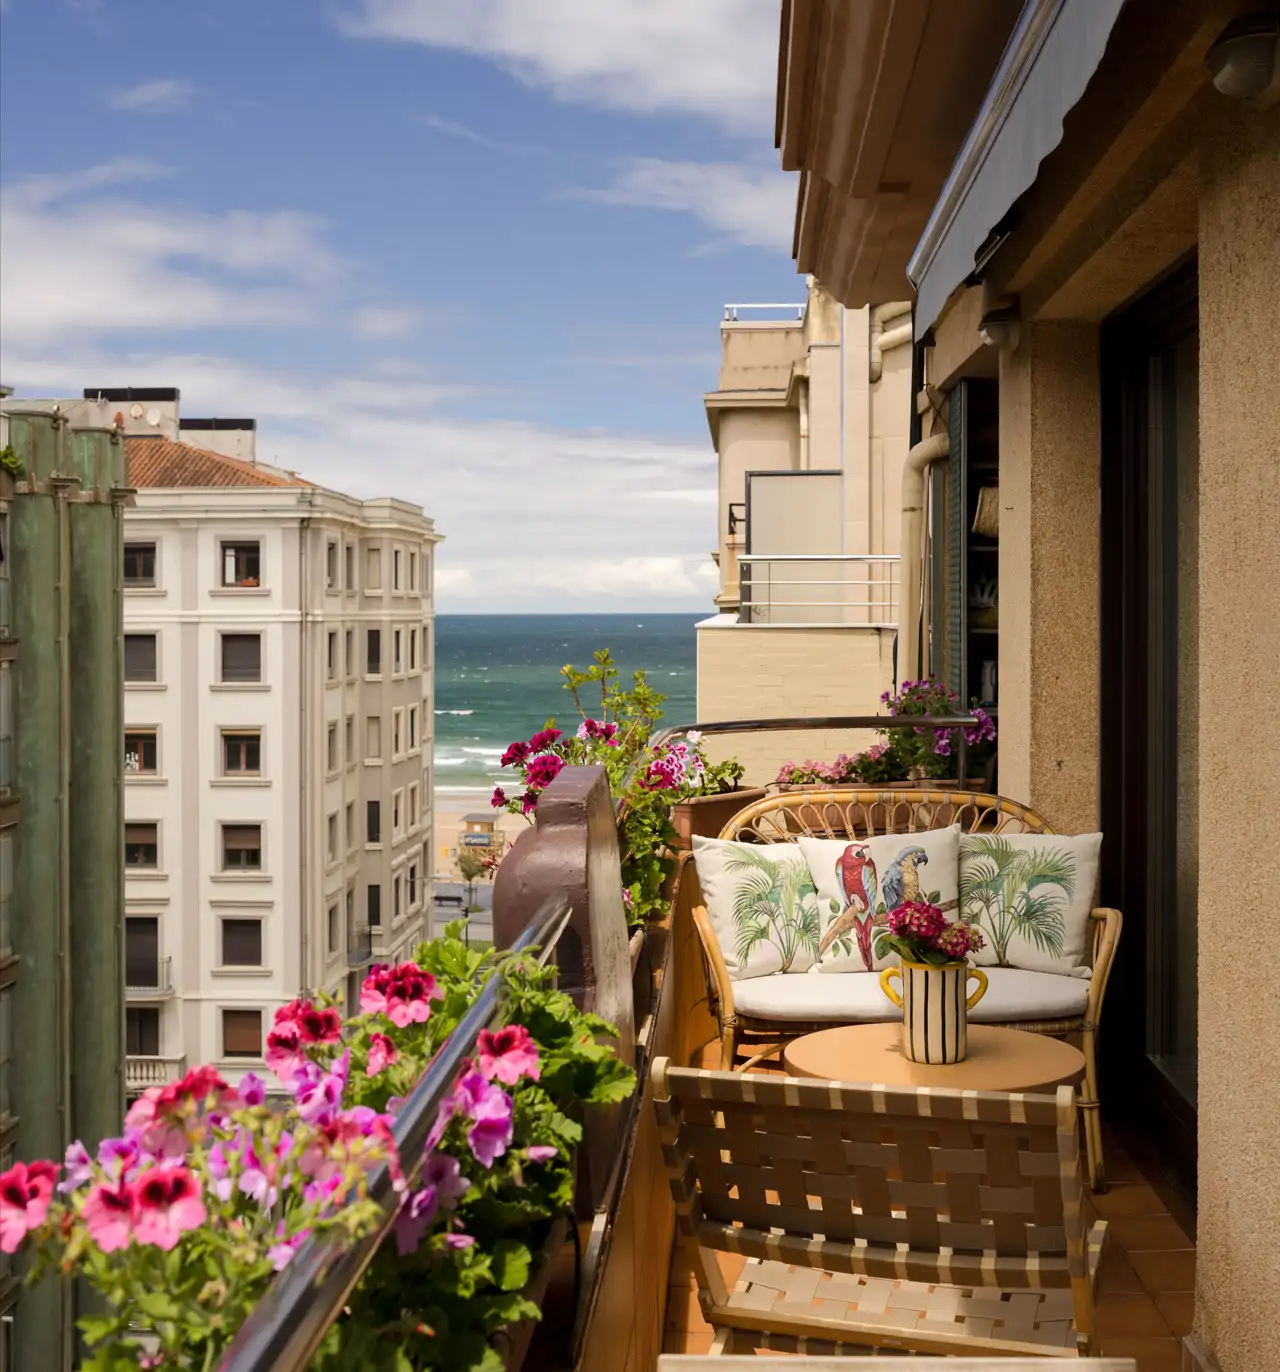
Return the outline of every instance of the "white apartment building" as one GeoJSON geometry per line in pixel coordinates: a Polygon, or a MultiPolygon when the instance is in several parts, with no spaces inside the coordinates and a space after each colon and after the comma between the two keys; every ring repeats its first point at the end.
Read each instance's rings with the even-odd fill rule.
{"type": "Polygon", "coordinates": [[[369,962],[404,958],[426,933],[431,900],[433,729],[433,522],[415,505],[391,498],[359,501],[254,461],[249,421],[177,421],[177,392],[95,392],[123,420],[135,502],[125,515],[126,1049],[130,1090],[164,1082],[195,1063],[212,1062],[232,1080],[243,1070],[259,1070],[274,1009],[303,991],[341,993],[351,1005],[369,962]]]}

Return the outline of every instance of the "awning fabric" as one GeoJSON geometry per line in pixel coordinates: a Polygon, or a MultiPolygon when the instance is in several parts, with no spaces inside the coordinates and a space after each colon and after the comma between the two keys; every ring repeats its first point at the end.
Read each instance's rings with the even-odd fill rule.
{"type": "Polygon", "coordinates": [[[1027,0],[978,114],[907,268],[917,292],[915,320],[917,338],[933,325],[953,290],[974,271],[976,253],[1016,200],[1036,179],[1041,161],[1061,142],[1063,119],[1082,96],[1103,55],[1110,34],[1125,0],[1027,0]]]}

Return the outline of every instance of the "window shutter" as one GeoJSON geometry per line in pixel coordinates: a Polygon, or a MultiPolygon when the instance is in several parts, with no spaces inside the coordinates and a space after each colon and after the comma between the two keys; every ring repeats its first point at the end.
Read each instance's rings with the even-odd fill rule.
{"type": "Polygon", "coordinates": [[[157,640],[155,634],[126,634],[124,640],[124,672],[126,681],[157,681],[157,640]]]}
{"type": "Polygon", "coordinates": [[[257,634],[223,634],[222,639],[222,680],[228,682],[258,682],[261,678],[261,636],[257,634]]]}

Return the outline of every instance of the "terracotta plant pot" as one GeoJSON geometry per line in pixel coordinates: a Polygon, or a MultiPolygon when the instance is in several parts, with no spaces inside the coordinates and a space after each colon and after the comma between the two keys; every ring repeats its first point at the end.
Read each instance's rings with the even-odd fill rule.
{"type": "Polygon", "coordinates": [[[694,797],[676,804],[671,811],[671,819],[678,835],[677,846],[679,850],[691,849],[693,836],[716,838],[734,815],[740,810],[765,796],[766,790],[759,788],[694,797]]]}
{"type": "Polygon", "coordinates": [[[987,989],[987,976],[981,969],[959,962],[936,966],[903,960],[901,967],[887,967],[880,973],[880,984],[886,995],[902,1009],[902,1044],[904,1056],[910,1061],[928,1064],[949,1064],[962,1061],[967,1053],[967,1009],[977,1004],[987,989]],[[972,977],[978,978],[978,990],[966,996],[967,981],[972,977]],[[891,986],[894,978],[901,978],[901,995],[891,986]]]}

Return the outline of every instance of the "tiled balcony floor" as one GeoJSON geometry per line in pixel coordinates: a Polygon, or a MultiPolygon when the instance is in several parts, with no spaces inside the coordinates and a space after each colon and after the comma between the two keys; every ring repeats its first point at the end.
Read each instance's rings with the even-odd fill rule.
{"type": "MultiPolygon", "coordinates": [[[[1108,1135],[1104,1146],[1110,1189],[1092,1200],[1098,1216],[1109,1220],[1109,1233],[1100,1271],[1096,1311],[1102,1355],[1134,1357],[1140,1372],[1179,1372],[1181,1365],[1181,1338],[1191,1330],[1195,1258],[1195,1248],[1126,1152],[1108,1135]]],[[[671,1265],[663,1351],[670,1353],[704,1353],[710,1348],[711,1330],[701,1317],[693,1274],[682,1248],[677,1243],[671,1265]]],[[[743,1259],[721,1254],[721,1267],[730,1286],[736,1281],[743,1259]]]]}

